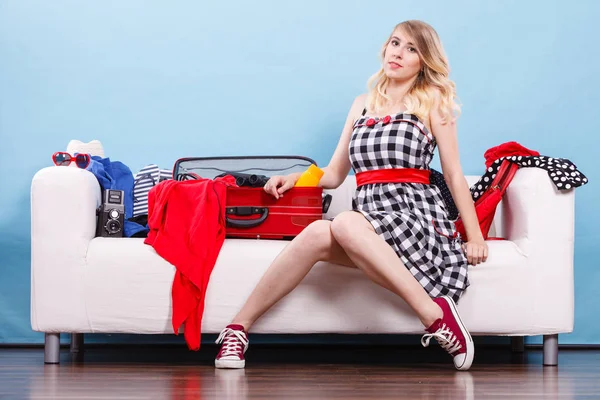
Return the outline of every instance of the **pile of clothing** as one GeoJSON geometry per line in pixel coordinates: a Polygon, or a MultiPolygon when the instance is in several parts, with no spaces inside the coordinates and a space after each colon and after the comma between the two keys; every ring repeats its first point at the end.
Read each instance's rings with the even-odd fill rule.
{"type": "MultiPolygon", "coordinates": [[[[482,176],[470,188],[470,190],[474,203],[489,189],[490,185],[496,176],[504,160],[515,164],[520,168],[541,168],[547,171],[549,176],[558,190],[567,190],[587,184],[589,179],[568,159],[543,156],[537,151],[529,149],[514,141],[509,141],[488,149],[484,154],[486,170],[482,176]]],[[[432,184],[437,185],[442,194],[450,220],[455,221],[459,218],[459,213],[442,173],[432,170],[431,178],[432,184]]]]}
{"type": "MultiPolygon", "coordinates": [[[[173,332],[177,335],[180,327],[184,323],[184,336],[189,348],[196,351],[200,348],[201,328],[205,294],[212,271],[225,238],[226,223],[225,218],[226,192],[227,186],[247,185],[246,181],[253,181],[243,174],[236,176],[225,174],[214,179],[204,179],[199,176],[194,180],[178,181],[173,179],[171,170],[161,169],[155,164],[149,164],[134,175],[127,165],[104,156],[104,149],[98,140],[87,143],[73,140],[66,148],[70,154],[90,154],[91,160],[86,169],[96,177],[102,189],[122,190],[124,194],[125,219],[124,237],[145,237],[144,243],[153,247],[156,252],[176,268],[172,289],[173,312],[172,317],[173,332]]],[[[264,183],[268,177],[261,176],[257,184],[264,183]]]]}

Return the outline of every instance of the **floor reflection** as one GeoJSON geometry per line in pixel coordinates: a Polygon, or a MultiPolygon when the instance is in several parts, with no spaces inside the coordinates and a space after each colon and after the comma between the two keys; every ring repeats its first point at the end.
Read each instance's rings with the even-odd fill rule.
{"type": "Polygon", "coordinates": [[[527,369],[517,368],[514,372],[507,368],[466,371],[453,371],[449,369],[425,368],[412,369],[392,367],[344,366],[302,366],[286,365],[235,370],[221,370],[206,366],[120,366],[93,365],[86,368],[80,365],[62,366],[47,365],[42,368],[41,374],[32,373],[30,377],[30,399],[102,398],[121,399],[232,399],[269,398],[301,399],[312,398],[347,398],[412,399],[472,399],[511,395],[515,398],[574,399],[573,374],[554,367],[543,367],[527,369]]]}
{"type": "Polygon", "coordinates": [[[470,371],[456,371],[450,363],[411,362],[407,359],[394,363],[340,363],[308,362],[286,363],[266,361],[248,361],[247,369],[233,370],[215,369],[209,360],[199,362],[175,361],[169,356],[162,358],[154,353],[134,357],[95,351],[86,353],[85,358],[73,362],[66,353],[61,356],[61,365],[43,365],[43,352],[25,353],[14,350],[7,354],[0,349],[0,398],[61,399],[249,399],[261,398],[278,399],[305,399],[309,398],[354,399],[365,398],[392,399],[470,399],[504,397],[522,398],[567,399],[598,395],[600,391],[600,352],[561,352],[558,367],[542,367],[540,354],[526,351],[522,361],[495,363],[483,355],[470,371]]]}

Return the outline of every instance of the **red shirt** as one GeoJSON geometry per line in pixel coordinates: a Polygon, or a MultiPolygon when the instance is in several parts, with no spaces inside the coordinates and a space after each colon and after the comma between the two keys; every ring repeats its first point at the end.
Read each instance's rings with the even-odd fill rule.
{"type": "Polygon", "coordinates": [[[160,256],[175,266],[176,270],[172,288],[172,325],[176,335],[180,327],[185,321],[184,336],[189,348],[197,351],[200,347],[201,325],[206,291],[212,271],[225,238],[225,211],[227,186],[235,186],[235,179],[229,175],[222,178],[181,181],[171,180],[163,181],[151,189],[148,194],[149,234],[143,243],[151,245],[160,256]]]}

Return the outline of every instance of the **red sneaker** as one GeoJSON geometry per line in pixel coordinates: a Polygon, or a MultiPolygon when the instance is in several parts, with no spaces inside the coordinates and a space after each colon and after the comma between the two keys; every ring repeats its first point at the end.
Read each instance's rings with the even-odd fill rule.
{"type": "Polygon", "coordinates": [[[455,366],[458,370],[468,370],[471,366],[474,355],[474,345],[470,334],[462,322],[459,315],[454,301],[447,296],[432,299],[439,305],[443,312],[443,318],[436,320],[427,330],[428,334],[423,335],[421,342],[424,347],[427,347],[431,338],[435,338],[438,342],[453,358],[455,366]]]}
{"type": "Polygon", "coordinates": [[[245,363],[244,354],[248,347],[249,341],[242,325],[229,324],[225,329],[223,329],[216,341],[216,344],[223,343],[219,352],[215,360],[215,368],[245,368],[245,363]]]}

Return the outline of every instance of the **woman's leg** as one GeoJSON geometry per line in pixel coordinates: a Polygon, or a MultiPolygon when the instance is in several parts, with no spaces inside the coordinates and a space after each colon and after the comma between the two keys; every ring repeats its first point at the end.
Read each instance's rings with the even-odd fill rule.
{"type": "Polygon", "coordinates": [[[460,370],[466,370],[470,368],[474,355],[474,348],[473,341],[466,327],[461,320],[453,300],[445,296],[432,299],[405,266],[392,248],[376,234],[375,230],[362,214],[352,211],[339,214],[332,223],[331,230],[335,239],[355,265],[359,268],[371,279],[376,282],[383,282],[382,286],[386,287],[399,296],[412,307],[425,327],[427,334],[423,335],[421,342],[423,346],[428,346],[431,338],[435,338],[442,347],[452,356],[456,368],[460,370]]]}
{"type": "Polygon", "coordinates": [[[342,248],[349,259],[372,280],[401,297],[415,312],[425,327],[430,327],[437,319],[442,317],[442,311],[402,262],[391,246],[382,239],[363,215],[357,212],[349,211],[336,216],[331,226],[332,235],[336,241],[342,248]]]}
{"type": "Polygon", "coordinates": [[[271,307],[295,288],[303,279],[318,261],[328,261],[333,263],[350,267],[355,267],[342,248],[335,240],[331,232],[331,221],[322,220],[311,223],[297,237],[293,239],[275,259],[265,273],[241,309],[231,323],[243,326],[247,333],[254,322],[258,319],[271,307]]]}
{"type": "Polygon", "coordinates": [[[245,368],[244,354],[248,348],[249,342],[247,334],[252,325],[271,307],[296,287],[308,273],[317,261],[326,261],[350,267],[355,266],[332,236],[330,221],[321,220],[312,223],[287,245],[271,264],[239,312],[229,325],[222,331],[217,340],[222,346],[215,360],[215,368],[245,368]]]}

